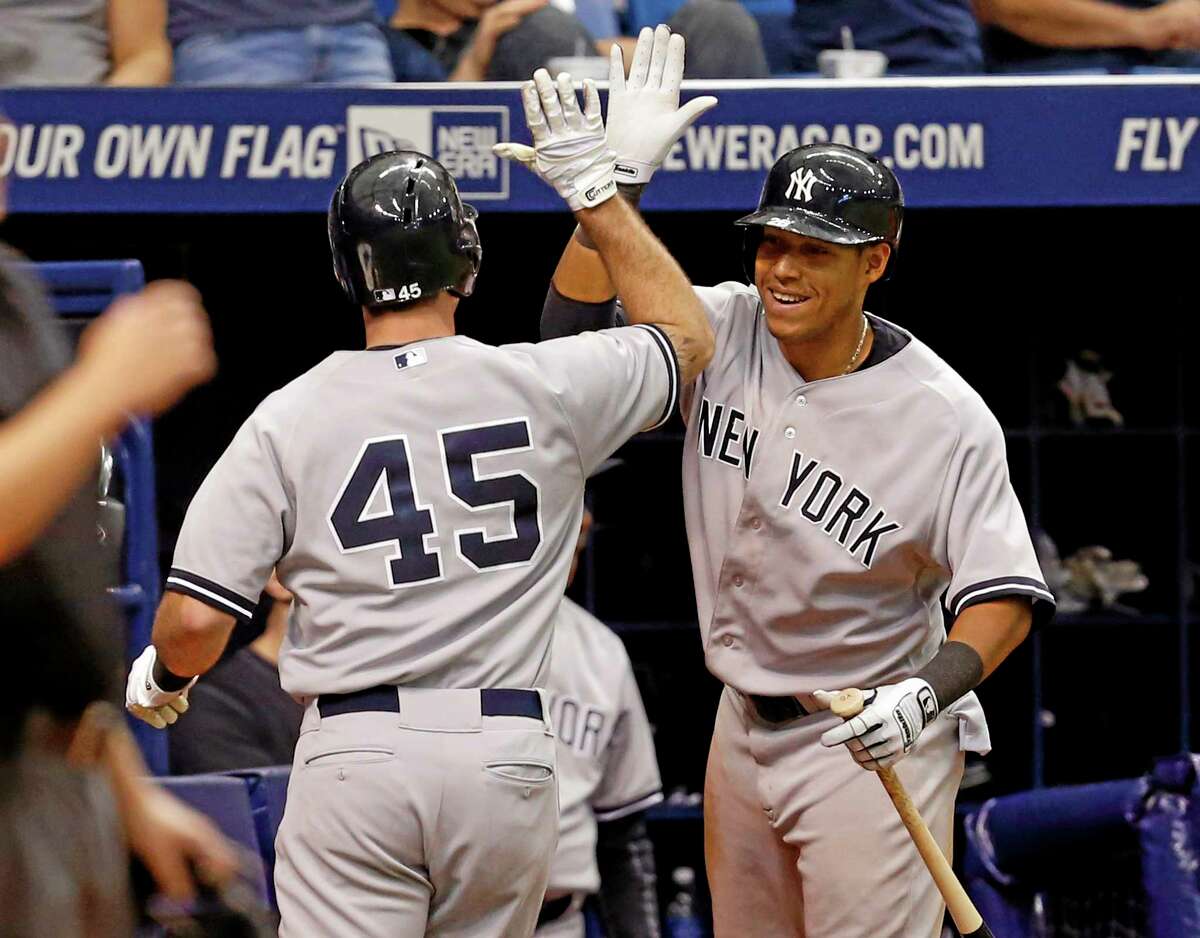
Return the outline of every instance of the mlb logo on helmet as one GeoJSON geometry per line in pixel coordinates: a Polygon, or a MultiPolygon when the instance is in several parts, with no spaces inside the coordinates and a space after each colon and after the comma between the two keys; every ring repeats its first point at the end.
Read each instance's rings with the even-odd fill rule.
{"type": "Polygon", "coordinates": [[[454,176],[462,198],[475,200],[504,199],[508,197],[509,166],[492,152],[492,145],[508,138],[508,108],[503,106],[414,107],[410,106],[349,106],[346,114],[347,166],[351,167],[376,154],[399,149],[414,150],[434,157],[454,176]]]}

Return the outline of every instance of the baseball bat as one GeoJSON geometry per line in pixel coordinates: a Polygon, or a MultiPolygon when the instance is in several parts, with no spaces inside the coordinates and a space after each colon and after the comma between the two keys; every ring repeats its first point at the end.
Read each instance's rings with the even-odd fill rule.
{"type": "MultiPolygon", "coordinates": [[[[944,900],[956,927],[964,938],[995,938],[956,876],[942,851],[895,772],[894,768],[884,768],[876,772],[944,900]]],[[[839,717],[849,719],[860,713],[864,706],[863,693],[857,689],[848,689],[839,693],[831,704],[831,710],[839,717]]]]}

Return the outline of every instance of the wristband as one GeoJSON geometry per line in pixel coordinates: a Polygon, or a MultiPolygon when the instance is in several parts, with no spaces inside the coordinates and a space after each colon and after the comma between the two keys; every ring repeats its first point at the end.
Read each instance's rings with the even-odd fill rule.
{"type": "Polygon", "coordinates": [[[939,712],[975,688],[983,678],[983,662],[978,652],[970,645],[957,641],[947,641],[930,662],[913,676],[929,684],[937,700],[939,712]]]}
{"type": "Polygon", "coordinates": [[[156,655],[152,671],[152,679],[162,691],[169,693],[184,690],[192,681],[193,677],[182,677],[171,672],[163,663],[160,657],[156,655]]]}

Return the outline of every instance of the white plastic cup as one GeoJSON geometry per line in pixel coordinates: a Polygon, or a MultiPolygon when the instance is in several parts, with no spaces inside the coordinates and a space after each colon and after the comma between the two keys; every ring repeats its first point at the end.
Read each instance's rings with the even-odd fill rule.
{"type": "Polygon", "coordinates": [[[562,72],[566,72],[576,81],[581,81],[589,78],[598,81],[604,81],[608,79],[609,71],[609,59],[601,56],[559,56],[550,58],[547,62],[547,68],[551,75],[555,77],[562,72]]]}
{"type": "Polygon", "coordinates": [[[853,79],[878,78],[886,73],[888,58],[884,53],[872,50],[844,49],[831,49],[821,51],[818,55],[818,66],[821,75],[826,78],[853,79]]]}

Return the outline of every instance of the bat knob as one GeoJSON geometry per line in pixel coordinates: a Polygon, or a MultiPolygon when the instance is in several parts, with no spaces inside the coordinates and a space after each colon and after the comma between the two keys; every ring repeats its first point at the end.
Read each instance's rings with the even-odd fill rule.
{"type": "Polygon", "coordinates": [[[844,719],[849,719],[859,714],[864,707],[864,696],[861,690],[853,687],[842,691],[835,696],[830,705],[831,712],[844,719]]]}

